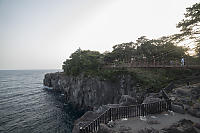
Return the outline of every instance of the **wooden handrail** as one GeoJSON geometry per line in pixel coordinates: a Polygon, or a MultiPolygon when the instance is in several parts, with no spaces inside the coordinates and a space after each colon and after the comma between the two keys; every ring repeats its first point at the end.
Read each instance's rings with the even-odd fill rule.
{"type": "Polygon", "coordinates": [[[170,110],[171,108],[171,101],[169,98],[168,100],[164,100],[157,102],[151,102],[153,103],[135,105],[128,106],[112,107],[108,109],[94,120],[87,125],[83,127],[80,128],[80,133],[92,133],[98,130],[100,126],[100,123],[102,123],[106,124],[110,121],[119,119],[123,118],[127,118],[141,116],[145,116],[151,114],[159,113],[163,111],[170,110]]]}
{"type": "Polygon", "coordinates": [[[114,63],[108,64],[103,67],[106,68],[200,68],[200,64],[194,63],[189,63],[187,62],[182,66],[180,62],[174,62],[172,65],[172,63],[156,62],[131,62],[127,63],[121,63],[123,64],[114,63]]]}

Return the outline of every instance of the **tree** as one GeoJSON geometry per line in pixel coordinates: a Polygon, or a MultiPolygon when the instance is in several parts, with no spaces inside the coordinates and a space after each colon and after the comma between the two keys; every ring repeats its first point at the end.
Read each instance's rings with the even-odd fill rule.
{"type": "Polygon", "coordinates": [[[146,61],[151,62],[153,62],[153,60],[160,62],[164,62],[168,63],[172,60],[178,60],[183,56],[185,56],[185,51],[188,49],[185,49],[182,47],[174,45],[174,43],[170,42],[168,37],[164,37],[157,39],[151,39],[151,40],[144,37],[140,37],[139,39],[138,37],[137,43],[139,43],[137,49],[137,58],[142,59],[144,56],[146,59],[146,61]]]}
{"type": "Polygon", "coordinates": [[[184,14],[185,18],[186,19],[184,19],[180,22],[178,23],[177,28],[180,28],[180,32],[182,33],[174,35],[174,39],[180,41],[178,42],[182,41],[189,40],[194,43],[196,44],[196,49],[195,49],[198,54],[200,54],[200,3],[195,3],[197,4],[192,5],[192,7],[190,7],[186,8],[186,13],[184,14]]]}
{"type": "Polygon", "coordinates": [[[127,42],[129,43],[125,43],[114,45],[113,47],[113,51],[111,53],[107,53],[104,58],[104,60],[106,63],[110,63],[115,61],[117,60],[119,62],[129,62],[131,59],[132,55],[133,55],[135,50],[135,46],[133,42],[127,42]]]}
{"type": "Polygon", "coordinates": [[[159,62],[164,61],[167,63],[168,63],[173,60],[177,60],[181,59],[182,56],[186,56],[185,53],[187,49],[184,48],[179,46],[173,45],[175,44],[169,41],[170,40],[169,37],[164,37],[157,39],[148,39],[144,36],[143,36],[139,38],[138,38],[134,44],[134,42],[124,43],[113,46],[113,51],[109,53],[105,54],[104,59],[105,63],[113,63],[117,60],[119,62],[132,62],[130,61],[137,62],[142,62],[146,61],[151,62],[157,61],[159,62]]]}
{"type": "Polygon", "coordinates": [[[96,72],[101,67],[102,63],[102,56],[99,52],[95,51],[85,50],[81,50],[79,47],[79,49],[75,51],[75,52],[71,54],[70,59],[68,59],[64,62],[62,67],[65,73],[69,75],[78,75],[84,72],[96,72]]]}

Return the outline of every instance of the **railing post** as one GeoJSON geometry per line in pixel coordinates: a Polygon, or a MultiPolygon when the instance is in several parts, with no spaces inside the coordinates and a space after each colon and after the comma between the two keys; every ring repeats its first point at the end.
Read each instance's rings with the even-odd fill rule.
{"type": "Polygon", "coordinates": [[[120,109],[119,107],[119,119],[123,118],[122,117],[121,107],[120,109]]]}
{"type": "Polygon", "coordinates": [[[82,127],[80,127],[80,133],[84,133],[84,129],[83,131],[82,127]]]}
{"type": "Polygon", "coordinates": [[[115,108],[111,108],[112,112],[111,110],[111,117],[114,122],[116,115],[116,113],[115,108]]]}
{"type": "Polygon", "coordinates": [[[133,115],[131,116],[136,117],[136,106],[133,106],[134,110],[133,111],[133,115]]]}
{"type": "Polygon", "coordinates": [[[120,119],[119,116],[119,108],[116,108],[116,119],[120,119]]]}
{"type": "Polygon", "coordinates": [[[161,112],[161,101],[159,101],[159,112],[161,112]]]}
{"type": "Polygon", "coordinates": [[[85,130],[86,133],[89,133],[89,129],[88,128],[90,127],[86,127],[85,130]]]}
{"type": "Polygon", "coordinates": [[[109,121],[113,120],[112,119],[112,108],[110,108],[109,111],[109,121]]]}
{"type": "Polygon", "coordinates": [[[90,133],[91,129],[91,125],[88,126],[88,130],[90,133]]]}
{"type": "Polygon", "coordinates": [[[103,116],[103,123],[106,124],[106,117],[104,113],[103,116]]]}
{"type": "Polygon", "coordinates": [[[139,116],[138,115],[138,104],[135,109],[135,117],[139,116]]]}
{"type": "Polygon", "coordinates": [[[144,116],[144,104],[141,104],[141,115],[144,116]]]}
{"type": "Polygon", "coordinates": [[[171,99],[167,100],[167,106],[168,110],[171,110],[171,100],[169,100],[171,99]]]}

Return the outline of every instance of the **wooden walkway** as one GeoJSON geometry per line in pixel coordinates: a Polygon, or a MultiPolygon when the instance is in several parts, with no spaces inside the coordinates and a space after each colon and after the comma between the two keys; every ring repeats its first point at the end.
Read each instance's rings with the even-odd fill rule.
{"type": "Polygon", "coordinates": [[[185,68],[196,69],[200,69],[200,65],[199,64],[191,65],[193,64],[189,65],[185,65],[183,66],[180,64],[174,64],[176,65],[172,64],[173,65],[169,64],[158,64],[160,63],[155,64],[141,63],[135,64],[137,63],[125,63],[123,64],[109,64],[104,66],[103,68],[111,69],[115,69],[128,68],[126,69],[135,68],[185,68]]]}
{"type": "Polygon", "coordinates": [[[131,118],[141,116],[145,116],[151,114],[155,114],[160,113],[164,111],[167,111],[171,109],[171,100],[163,100],[161,101],[152,103],[144,104],[137,105],[127,106],[114,107],[110,108],[107,110],[94,120],[88,124],[80,127],[80,133],[92,133],[97,132],[100,127],[100,123],[104,123],[105,124],[109,123],[109,121],[113,121],[118,119],[127,118],[131,118]]]}
{"type": "Polygon", "coordinates": [[[99,130],[100,126],[100,123],[108,124],[111,120],[112,121],[124,118],[129,118],[141,116],[146,116],[150,114],[154,114],[161,113],[161,112],[171,110],[171,99],[170,99],[165,91],[165,89],[169,88],[171,86],[168,86],[164,89],[162,89],[162,94],[164,99],[160,101],[156,102],[136,105],[124,106],[115,107],[111,107],[108,109],[94,120],[92,121],[88,124],[80,126],[80,133],[93,133],[99,130]]]}

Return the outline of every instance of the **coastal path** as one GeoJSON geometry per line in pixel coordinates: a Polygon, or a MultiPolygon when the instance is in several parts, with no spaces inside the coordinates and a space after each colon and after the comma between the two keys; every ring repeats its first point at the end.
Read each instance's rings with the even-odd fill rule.
{"type": "Polygon", "coordinates": [[[100,123],[106,124],[110,122],[111,121],[115,121],[115,120],[131,118],[141,116],[146,116],[150,114],[157,114],[166,111],[171,110],[171,101],[168,97],[164,89],[163,91],[162,89],[164,100],[158,102],[143,104],[127,106],[113,107],[112,107],[108,109],[98,117],[94,120],[88,124],[80,127],[80,133],[92,133],[98,131],[99,127],[100,127],[100,123]]]}

